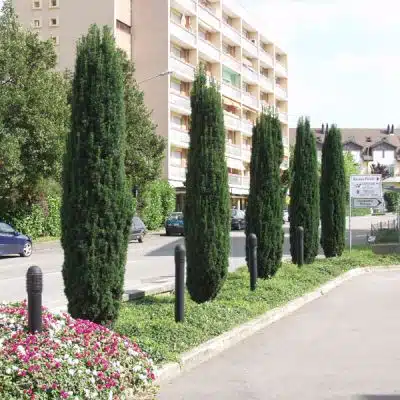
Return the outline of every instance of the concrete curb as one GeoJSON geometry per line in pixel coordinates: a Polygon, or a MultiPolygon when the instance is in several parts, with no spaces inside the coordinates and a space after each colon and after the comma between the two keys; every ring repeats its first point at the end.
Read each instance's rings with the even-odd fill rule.
{"type": "Polygon", "coordinates": [[[308,303],[321,297],[348,280],[366,273],[377,272],[400,271],[400,267],[397,264],[392,267],[388,266],[384,267],[366,267],[353,269],[326,283],[315,290],[289,302],[285,305],[271,310],[258,318],[254,319],[202,344],[194,349],[184,353],[180,357],[179,362],[169,363],[160,368],[157,373],[156,384],[169,381],[177,377],[182,373],[190,370],[226,350],[232,347],[241,341],[251,336],[275,322],[299,309],[308,303]]]}

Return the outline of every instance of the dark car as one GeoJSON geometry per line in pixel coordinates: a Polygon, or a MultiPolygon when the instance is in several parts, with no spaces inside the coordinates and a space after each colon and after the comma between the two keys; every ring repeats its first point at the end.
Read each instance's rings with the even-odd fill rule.
{"type": "Polygon", "coordinates": [[[11,226],[3,222],[0,222],[0,256],[15,255],[19,255],[23,257],[27,257],[31,256],[32,252],[32,239],[29,237],[18,232],[11,226]]]}
{"type": "Polygon", "coordinates": [[[132,220],[131,229],[130,240],[138,240],[139,243],[143,243],[143,241],[144,237],[147,232],[147,228],[143,222],[140,218],[135,216],[132,220]]]}
{"type": "Polygon", "coordinates": [[[234,230],[240,230],[244,229],[246,225],[245,216],[245,212],[242,210],[233,209],[231,213],[231,229],[234,230]]]}
{"type": "Polygon", "coordinates": [[[168,236],[175,234],[184,235],[184,224],[183,213],[181,212],[173,212],[167,219],[165,224],[166,234],[168,236]]]}

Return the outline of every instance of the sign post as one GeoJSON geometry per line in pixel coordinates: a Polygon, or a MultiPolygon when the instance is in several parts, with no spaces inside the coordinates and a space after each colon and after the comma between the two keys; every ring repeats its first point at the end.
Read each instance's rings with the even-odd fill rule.
{"type": "Polygon", "coordinates": [[[351,224],[352,208],[374,208],[380,206],[383,202],[382,182],[382,178],[380,174],[375,174],[373,175],[351,175],[350,178],[349,212],[349,249],[352,250],[352,237],[351,224]]]}

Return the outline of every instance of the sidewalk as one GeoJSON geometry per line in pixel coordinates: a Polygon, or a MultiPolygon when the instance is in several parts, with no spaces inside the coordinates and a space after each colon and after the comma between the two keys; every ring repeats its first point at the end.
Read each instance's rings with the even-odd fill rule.
{"type": "Polygon", "coordinates": [[[171,383],[162,385],[158,399],[218,400],[319,399],[367,399],[369,395],[378,396],[400,394],[400,382],[397,374],[400,369],[400,347],[399,343],[400,321],[400,271],[368,273],[347,282],[320,299],[308,304],[298,311],[272,325],[263,331],[197,368],[182,375],[171,383]]]}

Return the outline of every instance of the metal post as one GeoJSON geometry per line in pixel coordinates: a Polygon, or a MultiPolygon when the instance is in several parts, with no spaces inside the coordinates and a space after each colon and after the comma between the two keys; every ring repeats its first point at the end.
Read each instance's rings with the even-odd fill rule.
{"type": "Polygon", "coordinates": [[[32,266],[27,270],[26,282],[26,286],[28,297],[28,326],[30,334],[40,333],[42,330],[42,301],[43,279],[43,275],[41,269],[37,266],[32,266]]]}
{"type": "Polygon", "coordinates": [[[351,253],[352,245],[352,237],[351,224],[352,206],[352,201],[351,194],[350,192],[349,199],[349,250],[351,253]]]}
{"type": "Polygon", "coordinates": [[[297,229],[297,248],[298,262],[298,266],[301,267],[304,263],[304,228],[300,226],[297,229]]]}
{"type": "Polygon", "coordinates": [[[185,255],[186,253],[184,247],[181,245],[177,245],[175,248],[175,322],[184,322],[184,304],[185,284],[184,280],[185,274],[185,255]]]}
{"type": "Polygon", "coordinates": [[[250,287],[251,291],[255,291],[257,282],[258,275],[257,266],[257,238],[255,234],[250,234],[248,237],[249,256],[249,260],[250,282],[250,287]]]}

